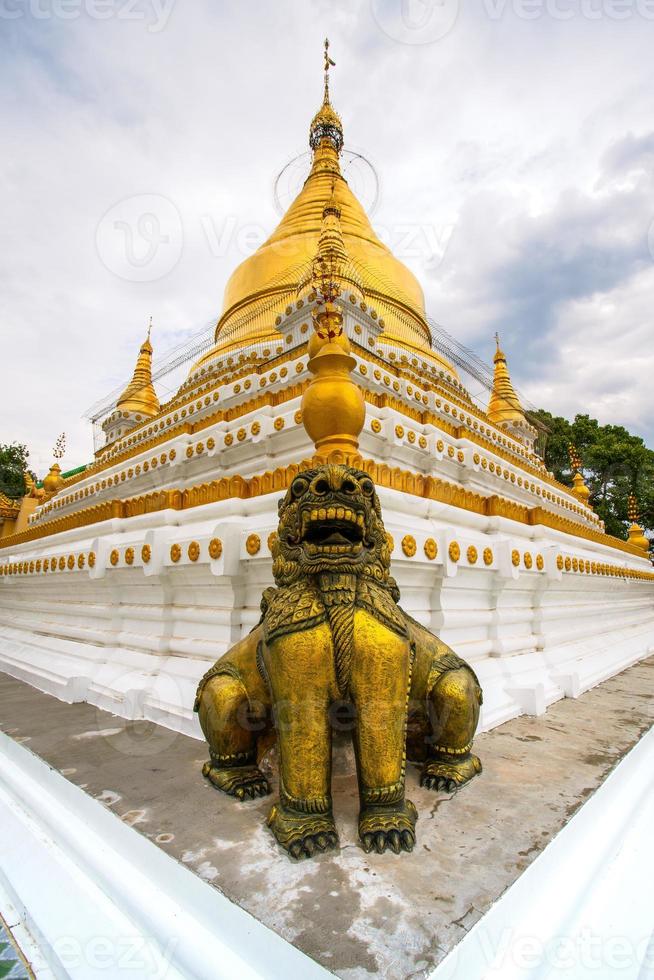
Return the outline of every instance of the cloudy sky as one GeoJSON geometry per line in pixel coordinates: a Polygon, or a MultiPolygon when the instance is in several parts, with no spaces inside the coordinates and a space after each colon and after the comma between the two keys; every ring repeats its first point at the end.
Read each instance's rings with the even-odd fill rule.
{"type": "Polygon", "coordinates": [[[307,126],[321,99],[321,42],[328,32],[335,62],[331,96],[344,121],[346,144],[366,154],[379,174],[381,191],[373,222],[426,288],[429,314],[459,340],[490,360],[494,331],[500,331],[516,382],[532,403],[569,417],[580,410],[627,426],[654,444],[654,29],[654,0],[389,0],[0,0],[2,279],[0,290],[2,421],[0,441],[26,441],[35,470],[42,476],[59,431],[69,435],[65,469],[91,459],[93,442],[83,411],[128,378],[149,316],[153,315],[155,350],[163,352],[219,315],[227,275],[276,222],[273,178],[290,159],[306,150],[307,126]]]}

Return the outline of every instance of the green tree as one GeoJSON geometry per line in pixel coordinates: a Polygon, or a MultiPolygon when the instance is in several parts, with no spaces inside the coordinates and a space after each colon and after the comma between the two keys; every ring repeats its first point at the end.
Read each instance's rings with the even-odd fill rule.
{"type": "Polygon", "coordinates": [[[13,499],[22,497],[25,493],[25,486],[24,473],[28,468],[29,452],[25,445],[17,443],[0,445],[0,492],[13,499]]]}
{"type": "Polygon", "coordinates": [[[581,456],[583,477],[591,492],[590,502],[593,508],[604,521],[608,533],[625,538],[629,525],[627,509],[629,495],[634,493],[638,500],[642,523],[650,537],[654,529],[654,452],[648,448],[640,437],[630,434],[623,426],[609,425],[601,426],[595,418],[578,414],[572,422],[541,409],[530,414],[541,433],[540,446],[546,465],[563,484],[571,486],[573,474],[568,453],[569,444],[573,444],[581,456]]]}

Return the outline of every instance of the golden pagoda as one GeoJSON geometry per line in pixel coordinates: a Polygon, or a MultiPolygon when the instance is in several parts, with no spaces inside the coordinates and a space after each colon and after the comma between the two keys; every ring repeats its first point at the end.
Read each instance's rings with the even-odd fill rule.
{"type": "Polygon", "coordinates": [[[151,325],[151,319],[147,335],[141,346],[131,381],[117,401],[116,408],[123,412],[133,412],[147,418],[153,417],[160,412],[160,404],[152,382],[152,359],[153,349],[150,341],[151,325]]]}
{"type": "Polygon", "coordinates": [[[496,351],[494,357],[494,372],[493,385],[487,411],[487,417],[493,424],[526,442],[532,446],[537,433],[535,428],[528,422],[521,404],[513,386],[508,368],[506,356],[500,346],[499,334],[495,333],[496,351]]]}
{"type": "Polygon", "coordinates": [[[114,410],[101,425],[105,435],[105,444],[95,455],[101,455],[119,438],[141,423],[157,416],[162,409],[152,381],[152,358],[153,350],[150,339],[152,318],[150,318],[147,335],[140,347],[139,353],[131,380],[118,399],[114,410]]]}
{"type": "Polygon", "coordinates": [[[431,333],[427,322],[423,290],[413,274],[376,235],[362,206],[353,193],[341,171],[340,158],[344,140],[341,118],[331,104],[329,86],[329,69],[332,64],[326,41],[323,103],[310,124],[309,143],[313,157],[310,171],[301,190],[274,231],[264,244],[238,266],[226,284],[223,311],[216,326],[215,345],[193,367],[191,374],[218,356],[257,343],[274,342],[278,336],[274,324],[276,314],[297,296],[311,276],[311,269],[321,233],[324,207],[331,198],[339,211],[342,236],[348,259],[342,270],[343,291],[350,286],[358,287],[375,307],[384,323],[384,340],[427,358],[456,378],[458,372],[431,345],[431,333]]]}

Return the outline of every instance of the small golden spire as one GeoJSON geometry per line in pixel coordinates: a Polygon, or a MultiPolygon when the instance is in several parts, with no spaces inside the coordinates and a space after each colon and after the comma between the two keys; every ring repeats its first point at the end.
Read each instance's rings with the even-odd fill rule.
{"type": "Polygon", "coordinates": [[[142,344],[131,381],[118,400],[116,408],[122,411],[135,413],[151,418],[160,412],[160,404],[153,385],[151,368],[153,349],[150,340],[152,317],[150,317],[147,336],[142,344]]]}
{"type": "Polygon", "coordinates": [[[487,412],[489,420],[497,425],[512,422],[526,422],[524,412],[512,384],[507,364],[506,356],[500,346],[499,334],[495,333],[496,351],[494,357],[495,368],[494,373],[493,386],[487,412]]]}
{"type": "Polygon", "coordinates": [[[630,494],[628,500],[628,518],[631,522],[628,534],[628,539],[631,544],[643,550],[645,554],[649,554],[649,548],[650,544],[649,540],[645,537],[643,528],[639,522],[640,517],[637,499],[634,494],[630,494]]]}
{"type": "Polygon", "coordinates": [[[591,492],[585,482],[582,471],[582,462],[581,457],[576,447],[571,442],[568,447],[568,453],[573,474],[573,482],[572,493],[582,504],[590,508],[590,498],[591,492]]]}

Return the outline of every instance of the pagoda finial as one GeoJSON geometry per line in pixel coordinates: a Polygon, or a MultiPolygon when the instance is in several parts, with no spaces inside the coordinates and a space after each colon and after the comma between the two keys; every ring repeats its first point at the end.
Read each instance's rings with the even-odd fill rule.
{"type": "Polygon", "coordinates": [[[160,410],[160,404],[152,382],[152,355],[153,351],[150,339],[152,323],[152,317],[150,317],[147,335],[141,346],[132,378],[130,382],[118,400],[116,407],[121,411],[134,413],[150,418],[158,414],[160,410]]]}
{"type": "Polygon", "coordinates": [[[324,44],[324,87],[323,102],[321,107],[314,117],[311,124],[309,142],[311,147],[314,152],[323,145],[332,147],[339,154],[343,146],[343,130],[339,115],[333,108],[330,101],[329,80],[329,71],[335,64],[329,54],[329,41],[326,37],[324,44]]]}
{"type": "Polygon", "coordinates": [[[335,67],[335,63],[329,55],[329,49],[330,43],[328,38],[325,38],[324,45],[324,105],[330,105],[329,92],[329,71],[330,67],[335,67]]]}

